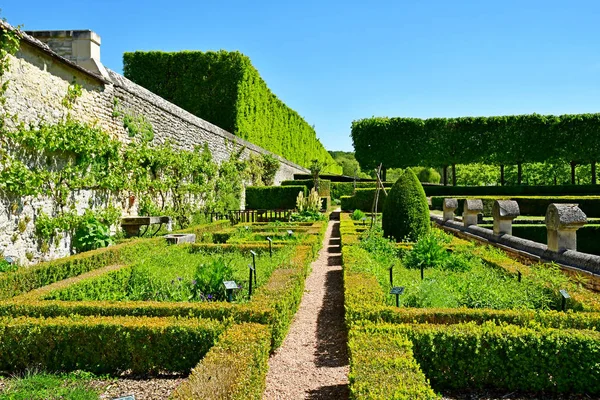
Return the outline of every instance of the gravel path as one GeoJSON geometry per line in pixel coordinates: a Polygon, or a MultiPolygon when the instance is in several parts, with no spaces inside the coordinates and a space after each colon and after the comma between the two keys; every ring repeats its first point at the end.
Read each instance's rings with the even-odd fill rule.
{"type": "Polygon", "coordinates": [[[344,323],[343,274],[342,276],[339,224],[339,212],[334,212],[326,232],[322,249],[317,260],[312,265],[312,272],[305,282],[305,292],[298,311],[293,321],[288,335],[281,346],[270,358],[267,385],[263,399],[348,399],[348,369],[347,334],[344,323]]]}

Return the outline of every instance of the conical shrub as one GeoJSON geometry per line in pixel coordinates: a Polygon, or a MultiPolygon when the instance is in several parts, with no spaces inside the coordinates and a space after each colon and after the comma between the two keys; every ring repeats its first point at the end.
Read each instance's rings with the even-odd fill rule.
{"type": "Polygon", "coordinates": [[[411,169],[406,169],[390,190],[384,205],[382,220],[382,226],[385,236],[392,238],[398,241],[406,240],[411,241],[416,241],[422,236],[429,232],[430,228],[429,210],[424,190],[415,173],[411,169]]]}

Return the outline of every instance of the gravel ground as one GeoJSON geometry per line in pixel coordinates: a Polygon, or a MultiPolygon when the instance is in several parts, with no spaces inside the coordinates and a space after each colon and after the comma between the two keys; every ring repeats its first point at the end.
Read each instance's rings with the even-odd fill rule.
{"type": "Polygon", "coordinates": [[[266,389],[263,398],[267,399],[348,399],[348,373],[347,334],[344,324],[343,285],[339,228],[339,212],[333,214],[325,235],[323,247],[318,258],[312,265],[312,272],[305,282],[305,292],[288,334],[282,345],[270,358],[266,389]]]}
{"type": "Polygon", "coordinates": [[[101,389],[101,395],[98,397],[103,400],[107,400],[134,394],[136,400],[159,400],[168,399],[171,393],[186,378],[181,376],[160,376],[146,379],[118,378],[114,380],[104,381],[101,380],[90,383],[95,387],[101,389]]]}

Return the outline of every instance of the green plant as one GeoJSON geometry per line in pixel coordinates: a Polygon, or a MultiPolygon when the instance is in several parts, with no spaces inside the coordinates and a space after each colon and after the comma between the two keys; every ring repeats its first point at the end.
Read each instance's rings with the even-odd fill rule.
{"type": "Polygon", "coordinates": [[[79,252],[91,250],[107,246],[113,242],[110,233],[109,227],[98,220],[93,213],[88,213],[75,229],[73,247],[79,252]]]}
{"type": "Polygon", "coordinates": [[[249,209],[294,209],[296,206],[296,202],[299,192],[303,192],[303,197],[306,197],[306,193],[307,191],[305,186],[268,186],[264,187],[246,187],[246,207],[249,209]]]}
{"type": "Polygon", "coordinates": [[[61,104],[69,110],[72,110],[73,106],[78,98],[82,96],[82,86],[77,83],[74,78],[72,82],[67,89],[67,93],[63,99],[61,104]]]}
{"type": "Polygon", "coordinates": [[[435,230],[422,236],[416,243],[411,250],[407,251],[403,258],[403,264],[408,268],[418,269],[422,267],[427,268],[440,268],[446,265],[447,261],[450,257],[446,250],[445,246],[450,240],[449,236],[438,230],[435,230]]]}
{"type": "Polygon", "coordinates": [[[366,217],[364,212],[358,209],[356,209],[351,215],[352,220],[358,221],[366,217]]]}
{"type": "Polygon", "coordinates": [[[412,170],[407,169],[394,185],[390,191],[384,205],[382,217],[382,226],[385,236],[394,238],[396,241],[407,240],[417,240],[430,231],[429,210],[423,187],[412,170]]]}
{"type": "Polygon", "coordinates": [[[6,389],[3,392],[3,398],[14,400],[44,400],[48,399],[53,400],[63,399],[70,400],[98,400],[99,390],[90,385],[90,381],[100,378],[91,374],[81,371],[65,374],[53,374],[42,372],[27,371],[23,376],[14,377],[8,380],[6,389]]]}
{"type": "Polygon", "coordinates": [[[227,265],[223,259],[218,259],[206,264],[201,264],[197,266],[195,271],[191,289],[192,295],[192,299],[199,299],[201,298],[212,301],[221,301],[225,299],[225,292],[223,282],[226,281],[232,280],[233,276],[233,271],[231,267],[227,265]]]}

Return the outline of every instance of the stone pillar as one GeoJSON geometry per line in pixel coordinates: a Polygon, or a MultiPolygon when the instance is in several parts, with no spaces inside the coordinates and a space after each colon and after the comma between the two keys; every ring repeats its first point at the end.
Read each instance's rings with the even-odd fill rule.
{"type": "Polygon", "coordinates": [[[455,216],[454,212],[458,207],[458,203],[457,199],[453,198],[444,198],[443,201],[443,220],[444,222],[449,221],[447,220],[453,221],[455,216]]]}
{"type": "Polygon", "coordinates": [[[517,202],[513,200],[496,200],[493,205],[492,213],[493,215],[493,228],[494,234],[499,235],[505,234],[512,235],[512,221],[520,215],[520,210],[517,202]]]}
{"type": "Polygon", "coordinates": [[[464,199],[463,216],[463,225],[466,227],[472,225],[477,225],[478,215],[483,212],[483,203],[481,199],[464,199]]]}
{"type": "Polygon", "coordinates": [[[548,207],[545,219],[547,230],[548,250],[555,252],[559,252],[567,250],[576,250],[576,231],[587,222],[587,218],[585,214],[576,204],[557,204],[553,203],[548,207]]]}

